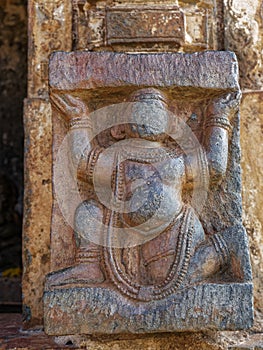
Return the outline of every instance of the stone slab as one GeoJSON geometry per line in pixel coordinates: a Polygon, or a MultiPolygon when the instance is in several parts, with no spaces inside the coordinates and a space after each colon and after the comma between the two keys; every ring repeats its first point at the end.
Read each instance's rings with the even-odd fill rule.
{"type": "Polygon", "coordinates": [[[253,307],[251,298],[252,284],[248,283],[243,284],[234,283],[230,284],[208,284],[195,286],[184,291],[171,296],[163,300],[137,304],[135,309],[132,301],[109,289],[96,287],[64,289],[49,292],[45,292],[44,298],[45,308],[45,331],[49,334],[63,335],[68,334],[96,334],[103,333],[107,334],[132,333],[200,331],[206,329],[238,330],[251,327],[253,322],[253,307]],[[57,322],[58,315],[64,322],[57,322]]]}
{"type": "Polygon", "coordinates": [[[71,1],[66,1],[54,0],[50,1],[42,0],[32,0],[28,2],[28,16],[29,20],[28,33],[29,42],[28,61],[28,98],[48,98],[48,63],[49,55],[56,50],[64,50],[68,51],[72,49],[72,36],[71,31],[72,27],[71,20],[72,16],[71,11],[71,1]]]}
{"type": "Polygon", "coordinates": [[[229,243],[229,250],[235,251],[240,260],[233,261],[233,269],[228,278],[232,275],[232,279],[241,279],[243,283],[218,282],[201,284],[182,289],[166,298],[156,301],[146,302],[137,302],[122,295],[106,285],[101,287],[91,286],[87,287],[81,286],[58,288],[44,293],[44,313],[45,331],[51,335],[90,334],[148,333],[161,332],[175,332],[214,330],[235,330],[251,328],[253,321],[253,291],[249,258],[247,251],[247,240],[244,228],[225,230],[225,237],[229,243]]]}
{"type": "Polygon", "coordinates": [[[179,42],[184,40],[185,31],[184,24],[184,15],[182,11],[180,11],[178,7],[144,6],[139,7],[117,6],[118,7],[106,8],[106,35],[108,44],[116,43],[155,42],[179,42]]]}
{"type": "MultiPolygon", "coordinates": [[[[233,127],[228,140],[228,164],[225,177],[219,187],[211,186],[205,209],[202,213],[202,223],[207,234],[223,232],[231,255],[229,269],[223,271],[200,284],[182,290],[160,300],[144,303],[127,298],[119,292],[106,280],[105,284],[96,287],[91,284],[85,283],[84,279],[63,288],[63,284],[55,283],[55,290],[47,283],[44,297],[45,327],[46,333],[55,335],[140,333],[184,331],[198,331],[206,329],[236,330],[251,327],[253,319],[251,272],[248,253],[246,234],[241,225],[241,196],[239,130],[239,116],[236,112],[230,122],[233,127]]],[[[182,114],[187,105],[186,114],[190,113],[189,103],[199,99],[203,111],[207,110],[207,100],[226,93],[239,91],[237,63],[235,55],[229,52],[209,52],[190,54],[124,54],[108,52],[77,52],[67,53],[59,52],[52,55],[50,63],[50,77],[51,97],[66,93],[94,104],[96,110],[101,100],[107,105],[114,104],[113,95],[125,101],[131,90],[154,86],[163,91],[181,93],[180,106],[176,107],[182,114]]],[[[73,233],[65,223],[54,200],[52,220],[51,241],[51,269],[54,277],[59,269],[73,266],[75,262],[72,242],[74,243],[73,233]]],[[[59,110],[53,104],[53,154],[55,159],[62,140],[67,131],[59,110]]],[[[66,202],[72,204],[72,195],[66,202]]],[[[65,115],[71,117],[72,109],[65,115]]],[[[92,273],[87,268],[84,273],[92,273]]]]}
{"type": "Polygon", "coordinates": [[[263,283],[262,279],[263,273],[263,237],[262,233],[263,221],[263,214],[262,210],[263,204],[263,184],[262,180],[263,174],[263,165],[262,161],[263,157],[262,129],[263,119],[263,92],[248,92],[243,94],[241,105],[241,139],[242,155],[241,159],[242,173],[242,186],[243,208],[243,222],[248,234],[250,245],[250,254],[253,273],[255,309],[263,310],[263,283]]]}
{"type": "Polygon", "coordinates": [[[24,107],[25,145],[25,181],[24,204],[23,239],[23,278],[22,282],[23,298],[24,319],[29,325],[42,323],[43,312],[42,299],[44,278],[45,274],[49,272],[50,264],[49,260],[50,254],[49,248],[50,244],[50,228],[52,201],[51,176],[51,108],[49,102],[39,99],[26,99],[24,107]]]}
{"type": "Polygon", "coordinates": [[[107,52],[57,52],[51,55],[49,70],[49,84],[52,89],[72,90],[76,89],[81,90],[86,89],[122,87],[136,87],[140,86],[149,87],[153,86],[158,87],[165,87],[171,89],[175,89],[191,87],[203,89],[211,89],[215,91],[224,89],[235,90],[239,90],[238,75],[238,67],[236,58],[234,53],[228,52],[220,52],[208,51],[204,52],[191,54],[173,53],[151,54],[127,54],[107,52]]]}

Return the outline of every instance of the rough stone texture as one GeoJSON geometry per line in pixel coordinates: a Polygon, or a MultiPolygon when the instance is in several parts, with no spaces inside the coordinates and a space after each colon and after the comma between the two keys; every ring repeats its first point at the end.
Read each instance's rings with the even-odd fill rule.
{"type": "Polygon", "coordinates": [[[128,43],[151,42],[155,43],[159,41],[164,42],[172,42],[179,43],[184,40],[185,33],[183,12],[177,7],[173,6],[170,7],[166,6],[163,9],[160,5],[150,7],[144,6],[136,9],[133,7],[122,6],[110,8],[106,10],[106,40],[108,45],[118,43],[128,43]],[[159,26],[155,26],[157,22],[159,26]]]}
{"type": "Polygon", "coordinates": [[[49,272],[50,256],[50,231],[51,209],[52,198],[51,181],[51,147],[52,143],[51,126],[51,108],[49,102],[37,99],[29,99],[25,101],[25,117],[24,121],[25,129],[25,175],[24,213],[23,234],[23,308],[25,322],[29,324],[41,324],[43,315],[42,303],[43,287],[45,273],[49,272]]]}
{"type": "MultiPolygon", "coordinates": [[[[243,213],[244,223],[250,236],[250,243],[252,247],[252,252],[251,256],[253,271],[256,276],[255,281],[255,305],[258,309],[262,303],[260,288],[262,277],[261,268],[263,260],[260,251],[260,243],[262,239],[261,218],[260,206],[254,204],[260,202],[262,195],[260,190],[261,180],[254,168],[260,169],[260,163],[258,155],[262,137],[261,128],[262,111],[257,105],[261,99],[255,97],[261,94],[245,95],[241,111],[241,139],[243,151],[242,156],[243,180],[244,178],[243,191],[248,198],[243,197],[245,208],[243,213]],[[253,115],[252,123],[244,129],[243,124],[246,120],[250,122],[253,115]],[[249,159],[249,176],[246,177],[247,170],[246,163],[249,159]],[[253,132],[257,135],[258,141],[254,142],[253,132]],[[253,187],[249,193],[245,189],[253,187]],[[249,221],[245,220],[249,211],[249,221]],[[250,108],[245,108],[245,102],[250,108]],[[248,134],[252,136],[246,139],[248,134]],[[253,226],[256,221],[256,228],[253,226]]],[[[261,75],[261,39],[262,32],[261,1],[244,1],[237,0],[224,2],[224,12],[226,23],[224,27],[223,9],[221,0],[217,4],[217,27],[220,34],[215,47],[222,49],[227,48],[236,50],[241,68],[241,85],[246,88],[253,89],[261,89],[261,77],[257,75],[257,69],[261,75]],[[226,46],[224,46],[224,34],[226,38],[226,46]],[[254,74],[251,80],[251,69],[254,74]],[[232,3],[236,5],[232,11],[232,3]],[[240,7],[245,8],[240,12],[240,7]]],[[[211,333],[206,336],[202,334],[170,335],[157,335],[149,339],[138,337],[130,341],[109,341],[103,340],[87,341],[87,347],[94,349],[136,349],[140,348],[165,349],[208,349],[228,348],[224,344],[239,344],[242,337],[244,343],[251,335],[246,332],[238,332],[234,334],[228,332],[222,337],[220,332],[216,335],[211,333]]],[[[29,299],[32,306],[32,316],[37,324],[40,318],[34,315],[42,316],[40,299],[31,293],[29,299]]],[[[39,20],[34,27],[30,27],[32,31],[29,36],[44,37],[45,31],[40,28],[41,23],[39,20]]],[[[37,284],[38,274],[32,273],[28,286],[24,291],[25,297],[37,284]]],[[[84,8],[79,5],[79,13],[85,18],[89,4],[93,6],[97,1],[91,0],[85,7],[86,1],[82,1],[84,8]]],[[[94,17],[93,35],[100,40],[100,22],[94,17]]],[[[80,47],[86,47],[85,24],[83,24],[83,32],[79,32],[80,47]]],[[[45,90],[42,96],[46,96],[46,84],[38,78],[39,86],[39,93],[42,97],[41,87],[45,90]]],[[[179,1],[180,6],[195,6],[196,1],[179,1]]],[[[69,17],[64,17],[64,22],[67,27],[66,35],[70,36],[71,28],[66,24],[70,22],[69,17]]],[[[30,6],[39,4],[43,9],[43,3],[39,1],[30,1],[30,6]]],[[[258,333],[263,329],[262,322],[253,330],[258,333]]],[[[45,6],[52,9],[54,2],[45,2],[45,6]]],[[[47,216],[42,212],[43,221],[49,221],[49,211],[47,216]]],[[[40,206],[38,198],[32,197],[36,206],[40,206]]],[[[42,64],[45,77],[47,73],[46,65],[42,64]]],[[[167,0],[161,2],[171,4],[176,2],[167,0]]],[[[136,3],[147,3],[149,1],[137,0],[136,3]]],[[[198,48],[190,47],[189,51],[199,50],[198,48]]],[[[260,314],[256,313],[256,321],[260,319],[260,314]]],[[[21,34],[21,31],[12,31],[13,34],[21,34]]],[[[118,3],[128,3],[124,0],[119,0],[118,3]]],[[[204,1],[211,6],[213,1],[204,1]]],[[[32,232],[34,221],[38,226],[36,218],[32,223],[32,232]]],[[[189,15],[189,23],[194,23],[189,15]]],[[[257,343],[262,335],[258,334],[257,343]]],[[[37,62],[41,61],[41,57],[37,58],[37,62]]],[[[8,63],[12,56],[8,56],[8,63]]],[[[47,62],[46,55],[43,62],[47,62]]],[[[63,3],[71,5],[68,1],[63,3]]],[[[76,31],[72,33],[76,37],[76,31]]],[[[33,41],[29,45],[33,47],[33,41]]],[[[6,25],[5,29],[11,28],[6,25]]],[[[45,246],[44,251],[49,248],[45,246]]],[[[10,1],[5,3],[10,5],[10,1]]],[[[75,39],[75,44],[79,43],[75,39]]]]}
{"type": "Polygon", "coordinates": [[[253,325],[253,307],[251,298],[252,284],[232,284],[206,284],[189,288],[185,291],[176,293],[162,300],[136,304],[113,290],[105,288],[80,288],[62,289],[55,292],[46,292],[44,301],[45,305],[45,330],[47,334],[54,335],[87,334],[105,334],[138,333],[201,331],[209,329],[234,330],[249,328],[253,325]]]}
{"type": "Polygon", "coordinates": [[[225,34],[225,41],[226,43],[225,48],[236,52],[240,65],[240,75],[242,88],[247,89],[261,89],[263,80],[263,70],[261,57],[262,57],[263,28],[262,15],[262,0],[249,1],[245,0],[224,0],[225,6],[224,12],[225,16],[225,23],[226,27],[225,34]]]}
{"type": "Polygon", "coordinates": [[[43,323],[43,310],[42,301],[44,276],[49,270],[50,217],[52,204],[51,183],[51,115],[49,103],[45,99],[48,95],[48,72],[47,65],[50,53],[56,50],[71,50],[72,46],[71,31],[71,2],[58,0],[54,1],[39,1],[32,0],[28,1],[29,33],[28,98],[25,103],[24,117],[25,139],[25,185],[23,239],[23,262],[24,266],[23,287],[24,320],[27,326],[43,323]]]}
{"type": "Polygon", "coordinates": [[[180,350],[184,349],[191,350],[229,350],[237,349],[262,350],[262,335],[258,334],[250,335],[244,332],[227,332],[230,338],[232,334],[232,339],[228,339],[218,333],[206,332],[201,332],[197,333],[189,332],[173,334],[174,333],[163,333],[148,335],[139,335],[141,334],[126,336],[102,336],[86,338],[79,336],[64,336],[56,337],[46,336],[41,328],[32,329],[28,331],[22,330],[22,319],[21,315],[15,314],[0,314],[0,348],[3,350],[32,350],[47,349],[51,350],[60,349],[72,349],[113,350],[136,350],[140,349],[159,350],[180,350]]]}
{"type": "Polygon", "coordinates": [[[216,52],[208,51],[204,53],[184,54],[177,53],[169,54],[127,54],[106,52],[102,53],[75,52],[67,53],[62,52],[52,55],[50,63],[50,87],[54,90],[96,89],[103,88],[107,89],[120,86],[127,87],[133,87],[137,89],[141,86],[149,87],[153,86],[163,88],[167,88],[175,90],[174,94],[180,93],[180,88],[206,89],[210,89],[216,92],[226,90],[233,91],[239,89],[238,76],[238,68],[234,53],[228,52],[216,52]]]}
{"type": "Polygon", "coordinates": [[[37,329],[26,331],[21,331],[22,321],[21,316],[16,314],[2,314],[0,317],[0,346],[2,350],[32,350],[47,349],[51,350],[58,349],[76,349],[111,350],[109,349],[120,350],[126,349],[133,350],[143,349],[160,350],[175,350],[188,349],[193,350],[197,349],[208,350],[218,350],[224,347],[214,344],[213,338],[208,334],[203,333],[197,334],[192,333],[182,334],[164,334],[145,336],[141,335],[119,338],[108,339],[105,337],[101,337],[90,339],[83,339],[80,337],[65,336],[65,337],[47,337],[41,329],[37,329]]]}
{"type": "MultiPolygon", "coordinates": [[[[211,112],[209,108],[227,92],[239,92],[238,75],[235,56],[228,52],[210,52],[194,54],[147,54],[149,55],[86,52],[60,53],[53,54],[50,65],[50,80],[53,121],[54,199],[51,234],[51,273],[47,278],[45,286],[44,308],[45,329],[48,334],[59,335],[103,333],[107,334],[176,331],[188,331],[210,329],[243,329],[252,325],[253,314],[250,266],[244,229],[237,229],[241,222],[239,125],[237,109],[233,109],[232,104],[239,106],[235,96],[225,111],[228,102],[223,102],[224,110],[213,107],[211,112]],[[100,280],[93,284],[90,277],[94,275],[94,267],[99,248],[92,248],[92,265],[88,244],[76,230],[75,235],[66,220],[62,219],[63,208],[59,204],[60,195],[57,191],[57,181],[62,184],[63,202],[67,203],[73,214],[77,212],[73,188],[61,175],[61,171],[65,171],[70,159],[64,158],[65,165],[58,174],[55,170],[55,165],[60,156],[58,151],[68,128],[62,128],[62,120],[69,121],[72,129],[85,121],[91,105],[100,111],[95,121],[103,113],[99,106],[100,101],[110,107],[117,97],[120,102],[129,100],[127,90],[141,91],[141,96],[148,96],[155,93],[155,102],[162,92],[155,89],[140,89],[152,86],[161,87],[163,93],[168,92],[177,112],[183,115],[188,107],[185,118],[188,122],[191,115],[199,109],[190,106],[194,101],[199,100],[199,107],[203,112],[199,117],[199,126],[194,129],[205,153],[207,144],[200,140],[209,139],[207,128],[202,127],[209,121],[213,120],[212,116],[224,117],[228,116],[233,128],[226,141],[228,149],[222,148],[227,155],[221,182],[210,190],[206,206],[198,216],[201,221],[207,236],[221,233],[230,252],[229,263],[220,276],[212,275],[211,279],[197,280],[202,283],[199,287],[191,278],[191,268],[195,271],[196,267],[193,253],[183,286],[169,292],[169,287],[158,290],[157,282],[139,284],[138,291],[131,281],[132,288],[125,290],[129,282],[121,284],[119,274],[115,283],[108,271],[114,267],[107,261],[107,254],[98,258],[105,266],[105,282],[100,280]],[[146,300],[140,295],[141,291],[146,294],[146,300]],[[74,238],[79,236],[78,242],[74,245],[74,238]]],[[[148,109],[144,113],[140,108],[136,113],[140,113],[154,125],[157,116],[156,110],[148,109]]],[[[175,256],[182,254],[173,243],[169,248],[173,250],[175,256]]],[[[74,145],[66,151],[68,156],[72,152],[76,158],[74,145]]],[[[169,265],[166,271],[162,271],[161,284],[165,279],[169,265]]],[[[180,183],[172,184],[169,191],[177,185],[180,192],[180,183]]],[[[105,120],[98,123],[102,129],[105,125],[105,120]]],[[[223,125],[215,121],[217,130],[223,125]]],[[[145,167],[145,162],[140,161],[140,168],[145,167]]],[[[211,140],[211,150],[215,146],[215,142],[211,140]]],[[[78,136],[77,141],[79,146],[82,139],[78,136]]],[[[144,272],[138,271],[142,280],[144,272]]],[[[93,167],[88,165],[84,172],[93,167]]],[[[88,221],[88,231],[92,230],[88,221]]],[[[216,262],[217,256],[210,259],[216,262]]],[[[79,218],[83,222],[86,216],[79,218]]],[[[178,228],[175,235],[180,235],[178,228]]],[[[177,173],[177,181],[181,174],[177,173]]],[[[108,145],[106,139],[104,148],[108,145]]],[[[93,279],[97,278],[96,271],[93,279]]],[[[175,123],[174,116],[171,123],[175,123]]],[[[167,184],[169,178],[166,174],[167,184]]],[[[176,149],[174,144],[171,148],[176,149]]]]}
{"type": "Polygon", "coordinates": [[[74,45],[75,49],[98,49],[124,51],[164,51],[164,49],[171,51],[199,51],[205,49],[218,49],[222,40],[222,31],[219,24],[222,13],[221,1],[179,1],[179,8],[177,1],[125,1],[89,2],[81,0],[73,0],[73,23],[74,45]],[[143,25],[144,21],[148,25],[143,25]]]}
{"type": "Polygon", "coordinates": [[[243,221],[249,235],[250,245],[251,259],[253,271],[255,306],[258,309],[263,311],[263,283],[262,279],[263,271],[263,239],[262,235],[263,217],[262,211],[263,199],[260,194],[263,193],[263,186],[262,182],[263,170],[262,162],[263,156],[262,133],[263,113],[263,96],[262,92],[244,93],[241,108],[242,121],[241,126],[241,137],[242,155],[241,162],[243,173],[242,177],[243,179],[243,221]]]}
{"type": "Polygon", "coordinates": [[[28,6],[29,28],[29,50],[28,81],[28,98],[48,98],[48,62],[49,56],[53,51],[60,50],[68,51],[72,49],[71,30],[71,2],[69,1],[56,0],[52,1],[38,0],[39,1],[30,0],[28,6]]]}

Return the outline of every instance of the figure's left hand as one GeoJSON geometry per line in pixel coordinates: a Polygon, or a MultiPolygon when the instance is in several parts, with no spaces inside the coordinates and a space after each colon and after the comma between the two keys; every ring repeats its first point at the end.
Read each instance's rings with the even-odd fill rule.
{"type": "Polygon", "coordinates": [[[215,116],[219,117],[222,116],[230,118],[233,115],[237,112],[239,107],[241,96],[241,91],[237,91],[237,92],[228,93],[222,96],[213,99],[212,103],[208,106],[207,111],[207,118],[215,116]]]}

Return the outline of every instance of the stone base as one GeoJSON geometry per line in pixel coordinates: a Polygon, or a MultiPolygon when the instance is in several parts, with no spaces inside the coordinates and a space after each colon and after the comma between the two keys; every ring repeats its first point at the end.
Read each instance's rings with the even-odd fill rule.
{"type": "Polygon", "coordinates": [[[97,287],[61,289],[45,292],[44,297],[44,312],[45,332],[50,335],[95,334],[143,333],[164,332],[200,331],[209,329],[222,330],[232,330],[247,329],[253,325],[252,283],[232,283],[230,284],[202,284],[181,291],[162,300],[150,302],[135,302],[112,290],[105,288],[97,287]]]}

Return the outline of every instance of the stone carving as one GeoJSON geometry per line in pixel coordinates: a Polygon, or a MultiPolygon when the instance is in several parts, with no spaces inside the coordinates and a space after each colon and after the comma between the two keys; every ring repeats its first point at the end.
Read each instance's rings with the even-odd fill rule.
{"type": "Polygon", "coordinates": [[[29,98],[42,98],[44,99],[48,97],[48,56],[55,50],[72,50],[71,31],[71,6],[60,0],[48,1],[39,0],[41,1],[31,1],[29,5],[30,18],[29,25],[29,31],[34,33],[34,43],[33,47],[29,52],[29,58],[32,63],[29,67],[29,82],[28,84],[29,98]]]}
{"type": "Polygon", "coordinates": [[[219,34],[216,22],[220,15],[220,10],[215,2],[206,1],[186,3],[181,2],[179,7],[177,1],[161,1],[154,0],[149,2],[141,1],[107,1],[107,3],[99,2],[89,2],[81,0],[73,0],[73,30],[75,39],[74,44],[76,49],[94,49],[102,47],[113,48],[119,51],[163,51],[166,47],[170,51],[178,51],[178,47],[186,51],[196,51],[208,48],[217,48],[221,33],[219,34]]]}
{"type": "Polygon", "coordinates": [[[164,8],[159,6],[151,7],[144,6],[136,10],[134,7],[128,7],[118,6],[120,7],[106,8],[106,26],[107,44],[117,43],[156,42],[176,42],[180,44],[184,41],[184,17],[183,12],[180,11],[178,7],[173,6],[164,8]]]}
{"type": "Polygon", "coordinates": [[[229,53],[208,53],[196,55],[165,54],[159,55],[135,55],[104,53],[59,53],[53,57],[50,66],[51,99],[54,113],[54,121],[60,134],[66,133],[66,157],[62,157],[63,143],[54,137],[54,158],[61,166],[54,165],[53,181],[57,198],[53,211],[52,238],[53,271],[46,279],[44,300],[46,332],[50,334],[146,332],[203,329],[207,328],[236,329],[249,326],[252,320],[251,287],[251,275],[245,234],[238,211],[223,213],[229,204],[240,206],[234,170],[238,168],[238,140],[236,132],[240,94],[236,75],[237,69],[234,56],[229,53]],[[80,196],[76,202],[73,194],[67,195],[67,185],[61,176],[62,166],[65,174],[68,162],[75,170],[80,196]],[[217,223],[211,205],[215,204],[218,195],[222,197],[216,211],[224,223],[217,223]],[[63,225],[58,213],[59,209],[72,227],[63,225]],[[223,74],[217,65],[221,60],[226,65],[223,74]],[[233,193],[222,194],[223,190],[228,192],[232,185],[233,193]],[[232,300],[242,295],[243,302],[232,300]],[[184,311],[178,314],[180,304],[184,311]]]}
{"type": "Polygon", "coordinates": [[[225,20],[228,28],[225,32],[226,40],[226,48],[232,50],[236,53],[240,63],[240,76],[242,83],[242,88],[247,89],[260,89],[262,85],[262,79],[263,73],[261,61],[262,43],[262,36],[260,28],[262,27],[262,1],[257,0],[257,1],[248,3],[244,1],[231,0],[227,0],[225,5],[226,9],[225,14],[225,20]]]}
{"type": "MultiPolygon", "coordinates": [[[[193,180],[190,173],[186,178],[186,168],[193,165],[186,165],[183,152],[178,145],[166,146],[169,142],[165,98],[157,89],[143,89],[137,91],[130,101],[139,102],[139,108],[135,105],[136,112],[143,114],[148,125],[129,124],[122,127],[115,126],[110,130],[114,138],[131,141],[139,139],[148,140],[149,143],[129,142],[116,148],[115,163],[116,172],[111,180],[111,187],[120,201],[126,201],[130,196],[129,212],[119,213],[105,207],[96,199],[94,193],[76,209],[74,223],[77,251],[74,266],[53,275],[48,279],[49,287],[59,287],[70,284],[103,283],[106,275],[122,293],[139,300],[150,300],[163,298],[172,293],[183,283],[188,269],[192,270],[193,276],[189,276],[194,282],[213,275],[221,268],[228,264],[230,258],[226,242],[221,235],[215,234],[205,243],[205,234],[201,224],[193,209],[182,201],[183,182],[187,187],[193,180]],[[137,226],[146,223],[145,227],[139,229],[142,235],[151,234],[151,229],[162,226],[167,228],[160,229],[158,236],[139,246],[132,247],[126,246],[126,242],[117,242],[126,247],[121,250],[112,246],[119,237],[114,237],[114,226],[129,228],[127,234],[134,235],[138,232],[137,226]],[[86,239],[90,230],[97,230],[96,235],[101,235],[100,220],[106,224],[106,244],[110,246],[103,249],[86,239]],[[136,201],[143,203],[141,196],[146,202],[135,211],[136,201]],[[95,213],[99,227],[94,227],[92,219],[95,213]],[[132,187],[139,181],[143,183],[133,191],[132,187]],[[150,224],[149,219],[157,212],[154,221],[150,224]],[[207,259],[211,264],[207,267],[207,259]],[[161,204],[162,210],[157,211],[161,204]]],[[[230,127],[231,114],[235,113],[239,100],[230,94],[214,101],[208,108],[205,125],[207,156],[200,155],[202,175],[206,177],[206,170],[208,164],[214,182],[219,181],[226,171],[227,157],[228,134],[230,127]],[[212,144],[217,140],[217,148],[212,144]],[[205,163],[208,158],[209,164],[205,163]]],[[[81,157],[78,172],[78,179],[93,184],[95,175],[105,177],[99,180],[103,192],[108,190],[107,175],[112,173],[112,163],[101,159],[102,165],[94,175],[94,170],[104,149],[97,144],[93,147],[89,146],[81,157]]],[[[54,105],[63,112],[72,130],[89,126],[88,116],[83,119],[79,119],[85,109],[80,101],[72,96],[61,96],[52,95],[54,105]]],[[[79,146],[74,147],[80,135],[76,132],[73,136],[72,158],[78,159],[79,146]]]]}

